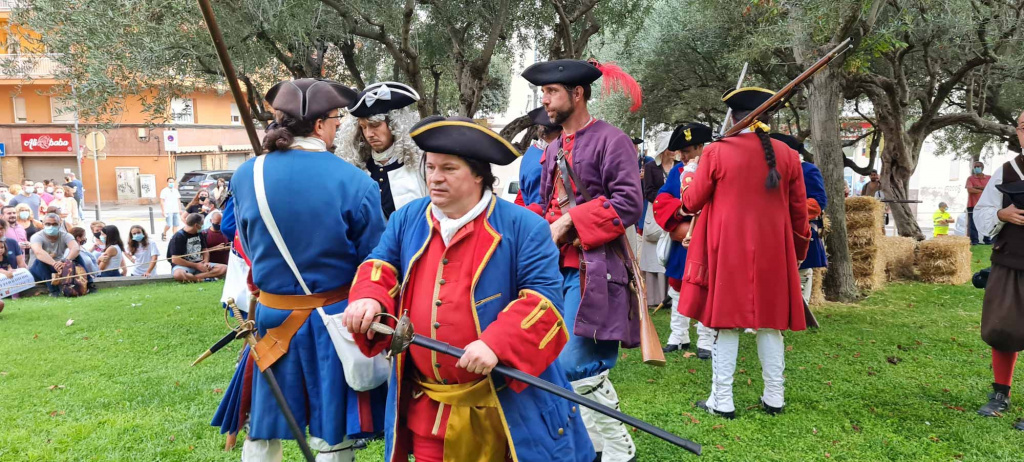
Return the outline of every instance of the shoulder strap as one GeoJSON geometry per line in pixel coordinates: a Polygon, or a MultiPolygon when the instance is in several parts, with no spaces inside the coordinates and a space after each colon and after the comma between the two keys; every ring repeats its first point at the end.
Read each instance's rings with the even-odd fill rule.
{"type": "Polygon", "coordinates": [[[575,194],[573,189],[569,183],[570,181],[577,186],[578,190],[583,197],[585,202],[589,201],[593,199],[586,187],[566,160],[564,150],[560,149],[557,161],[560,169],[567,175],[563,175],[563,180],[565,183],[566,193],[570,200],[571,204],[575,205],[575,194]]]}
{"type": "Polygon", "coordinates": [[[274,218],[269,208],[266,195],[264,179],[264,166],[268,153],[257,157],[254,166],[254,175],[253,175],[256,198],[260,215],[279,251],[296,278],[304,292],[309,296],[311,292],[305,283],[298,268],[287,247],[274,218]]]}

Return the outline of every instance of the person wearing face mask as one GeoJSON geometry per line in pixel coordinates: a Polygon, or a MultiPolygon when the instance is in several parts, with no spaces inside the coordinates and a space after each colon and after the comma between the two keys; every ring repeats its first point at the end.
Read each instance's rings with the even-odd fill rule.
{"type": "Polygon", "coordinates": [[[411,87],[395,82],[382,82],[367,86],[347,109],[351,116],[344,120],[338,132],[336,155],[367,172],[377,184],[385,220],[396,210],[408,203],[426,195],[426,187],[418,168],[423,154],[409,138],[409,130],[419,117],[412,106],[420,97],[411,87]]]}
{"type": "Polygon", "coordinates": [[[206,213],[204,207],[209,197],[209,192],[205,191],[201,191],[195,195],[190,202],[186,205],[185,210],[186,215],[195,213],[203,215],[205,219],[206,213]]]}
{"type": "Polygon", "coordinates": [[[226,180],[223,178],[218,178],[217,181],[216,186],[210,190],[210,197],[216,205],[218,207],[222,207],[227,198],[227,194],[228,190],[226,180]]]}
{"type": "Polygon", "coordinates": [[[41,200],[41,209],[49,204],[49,202],[53,200],[52,188],[47,188],[43,182],[36,182],[34,185],[35,192],[40,196],[41,200]]]}
{"type": "Polygon", "coordinates": [[[95,221],[90,224],[90,231],[93,236],[93,245],[91,252],[98,257],[101,254],[105,251],[106,247],[105,243],[100,239],[102,227],[106,226],[104,222],[99,221],[95,221]]]}
{"type": "Polygon", "coordinates": [[[69,228],[77,225],[79,221],[78,206],[69,188],[62,186],[54,188],[53,196],[53,200],[47,204],[51,207],[56,207],[59,213],[69,228]]]}
{"type": "Polygon", "coordinates": [[[35,184],[26,179],[20,195],[13,197],[7,205],[17,206],[23,204],[27,205],[32,215],[32,219],[38,219],[39,214],[39,210],[43,202],[41,197],[36,192],[35,184]]]}
{"type": "Polygon", "coordinates": [[[4,252],[8,261],[12,262],[15,268],[27,268],[24,252],[19,242],[15,239],[7,236],[9,225],[7,221],[3,219],[0,219],[0,230],[4,233],[0,237],[0,241],[4,241],[5,247],[4,252]]]}
{"type": "MultiPolygon", "coordinates": [[[[47,214],[43,219],[43,230],[30,238],[30,243],[32,250],[32,257],[28,268],[36,281],[48,281],[53,278],[53,274],[59,274],[65,265],[70,261],[83,265],[80,255],[80,248],[74,237],[60,227],[60,217],[55,214],[47,214]]],[[[51,296],[59,296],[59,284],[45,282],[51,296]]]]}
{"type": "Polygon", "coordinates": [[[85,229],[80,227],[76,227],[72,229],[70,233],[78,244],[80,249],[79,255],[81,258],[83,268],[89,273],[99,273],[99,266],[97,256],[90,252],[84,250],[87,242],[88,235],[85,229]]]}
{"type": "Polygon", "coordinates": [[[32,213],[33,211],[29,205],[23,203],[18,205],[15,207],[17,224],[25,230],[26,238],[30,241],[34,234],[42,229],[43,225],[40,221],[33,218],[32,213]]]}
{"type": "Polygon", "coordinates": [[[177,233],[181,226],[181,213],[182,209],[180,199],[180,194],[176,188],[175,179],[172,177],[167,177],[167,186],[160,192],[160,198],[161,212],[165,219],[165,227],[162,234],[162,241],[167,241],[167,232],[177,233]]]}
{"type": "Polygon", "coordinates": [[[212,423],[224,433],[236,433],[244,424],[237,407],[249,402],[249,432],[242,448],[242,461],[279,461],[283,458],[281,440],[294,438],[260,370],[272,369],[301,429],[309,429],[309,447],[318,452],[318,462],[352,461],[354,440],[383,431],[384,386],[358,393],[346,381],[344,368],[325,325],[325,317],[342,313],[347,307],[348,284],[355,276],[356,268],[377,243],[385,227],[378,186],[365,173],[337,156],[329,145],[335,141],[339,124],[340,110],[357,99],[357,92],[336,82],[318,79],[300,79],[281,82],[273,86],[264,98],[274,110],[274,119],[263,140],[264,153],[239,165],[229,185],[240,242],[252,264],[251,279],[260,292],[253,316],[263,341],[254,346],[255,352],[270,348],[283,353],[259,354],[259,361],[245,352],[212,423]],[[296,185],[318,193],[295,197],[296,185]]]}
{"type": "Polygon", "coordinates": [[[130,239],[128,242],[128,257],[132,263],[131,276],[149,277],[154,274],[159,256],[159,251],[155,242],[150,242],[148,234],[142,226],[138,225],[133,225],[130,229],[129,233],[130,239]]]}
{"type": "MultiPolygon", "coordinates": [[[[210,213],[207,218],[210,227],[202,231],[205,237],[208,247],[213,248],[223,244],[231,244],[231,239],[221,232],[222,213],[218,210],[210,213]]],[[[227,265],[230,254],[230,246],[226,246],[221,250],[210,252],[210,262],[222,265],[227,265]]]]}
{"type": "Polygon", "coordinates": [[[12,197],[13,197],[10,191],[10,187],[6,183],[0,182],[0,204],[7,204],[12,197]]]}
{"type": "Polygon", "coordinates": [[[985,236],[980,240],[977,226],[974,220],[974,209],[979,201],[984,190],[992,176],[984,174],[984,164],[979,161],[973,164],[972,175],[967,179],[966,186],[968,193],[968,203],[967,211],[968,229],[971,245],[977,245],[982,242],[986,245],[990,245],[992,241],[989,236],[985,236]]]}
{"type": "Polygon", "coordinates": [[[106,249],[98,259],[101,277],[108,277],[127,276],[127,271],[124,243],[120,237],[120,233],[117,227],[112,225],[102,227],[100,239],[106,244],[106,249]]]}
{"type": "Polygon", "coordinates": [[[217,206],[213,198],[211,197],[202,204],[202,208],[200,214],[204,216],[204,221],[202,227],[203,232],[211,228],[212,222],[212,217],[215,212],[219,213],[223,213],[217,206]]]}

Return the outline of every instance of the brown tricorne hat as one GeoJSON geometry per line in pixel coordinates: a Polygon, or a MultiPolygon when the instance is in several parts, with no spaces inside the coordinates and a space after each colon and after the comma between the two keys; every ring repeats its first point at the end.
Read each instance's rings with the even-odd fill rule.
{"type": "Polygon", "coordinates": [[[358,98],[358,92],[333,80],[305,78],[295,80],[283,81],[277,84],[267,92],[265,99],[275,110],[279,110],[289,115],[306,120],[312,117],[325,115],[334,109],[345,108],[358,98]]]}

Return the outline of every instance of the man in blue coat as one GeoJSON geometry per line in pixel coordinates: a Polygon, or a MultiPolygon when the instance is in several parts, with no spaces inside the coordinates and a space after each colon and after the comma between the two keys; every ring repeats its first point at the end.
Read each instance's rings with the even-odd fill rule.
{"type": "Polygon", "coordinates": [[[562,131],[561,126],[552,122],[542,107],[538,107],[527,114],[538,128],[537,139],[533,141],[522,157],[520,165],[518,191],[515,203],[522,206],[528,206],[541,203],[540,190],[540,182],[544,149],[553,141],[558,138],[562,131]]]}
{"type": "Polygon", "coordinates": [[[524,384],[489,374],[499,362],[569,389],[569,383],[556,360],[569,338],[562,312],[561,276],[558,271],[558,253],[546,222],[526,209],[496,198],[491,191],[494,179],[490,164],[508,165],[516,158],[516,150],[497,134],[465,118],[429,116],[411,130],[413,140],[425,153],[425,172],[430,197],[414,201],[392,215],[381,240],[357,272],[344,320],[364,354],[372,357],[389,345],[390,339],[367,331],[378,313],[409,317],[419,334],[465,349],[460,359],[414,346],[394,358],[387,402],[385,433],[385,461],[406,462],[411,454],[417,462],[487,461],[547,461],[590,462],[596,457],[576,404],[524,384]]]}
{"type": "Polygon", "coordinates": [[[779,133],[774,133],[769,136],[785,143],[800,154],[803,158],[802,167],[807,199],[807,205],[812,235],[806,258],[799,268],[804,302],[809,303],[813,286],[814,268],[827,268],[827,257],[823,240],[820,235],[820,231],[824,228],[823,213],[828,204],[823,177],[820,171],[811,161],[811,155],[806,149],[804,143],[793,136],[779,133]]]}

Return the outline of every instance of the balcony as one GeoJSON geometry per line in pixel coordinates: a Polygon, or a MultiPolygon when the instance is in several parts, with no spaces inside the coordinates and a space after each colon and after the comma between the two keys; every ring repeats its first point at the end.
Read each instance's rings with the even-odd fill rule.
{"type": "Polygon", "coordinates": [[[26,80],[53,78],[56,72],[61,68],[57,58],[62,55],[56,54],[0,54],[0,80],[7,80],[11,79],[26,80]]]}

